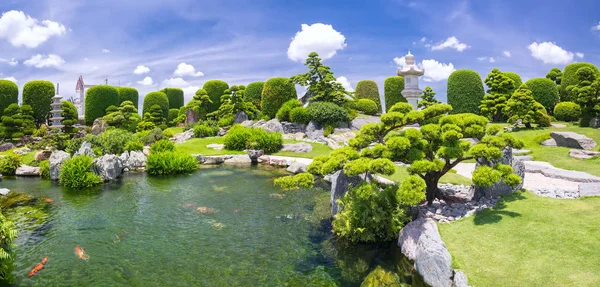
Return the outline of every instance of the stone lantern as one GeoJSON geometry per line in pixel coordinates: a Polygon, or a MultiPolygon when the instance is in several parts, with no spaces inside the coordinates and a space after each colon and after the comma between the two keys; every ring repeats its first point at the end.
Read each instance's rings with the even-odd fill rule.
{"type": "Polygon", "coordinates": [[[51,126],[48,128],[55,129],[59,129],[59,130],[63,128],[63,126],[60,122],[64,119],[61,115],[62,111],[62,104],[61,102],[62,98],[59,93],[59,84],[57,84],[56,93],[56,94],[52,99],[53,101],[51,105],[52,106],[52,110],[50,111],[51,115],[50,121],[52,122],[51,126]]]}
{"type": "Polygon", "coordinates": [[[398,67],[397,74],[404,77],[404,82],[405,86],[403,91],[401,93],[408,102],[413,106],[414,110],[417,110],[417,105],[420,98],[422,94],[422,90],[419,89],[419,77],[424,75],[424,69],[418,67],[415,63],[414,57],[409,51],[405,58],[405,65],[402,67],[398,67]]]}

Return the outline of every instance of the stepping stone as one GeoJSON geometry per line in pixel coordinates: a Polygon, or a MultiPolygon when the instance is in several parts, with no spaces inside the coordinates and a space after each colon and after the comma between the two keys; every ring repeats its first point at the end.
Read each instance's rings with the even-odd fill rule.
{"type": "Polygon", "coordinates": [[[549,139],[544,141],[540,144],[543,146],[551,147],[555,147],[557,146],[557,142],[553,139],[549,139]]]}
{"type": "Polygon", "coordinates": [[[552,127],[557,128],[565,128],[568,126],[564,124],[551,124],[552,127]]]}
{"type": "Polygon", "coordinates": [[[581,159],[579,160],[589,159],[600,156],[600,152],[591,151],[585,150],[581,150],[573,149],[569,151],[570,156],[575,159],[581,159]]]}
{"type": "Polygon", "coordinates": [[[586,196],[600,196],[600,183],[581,183],[579,186],[579,192],[581,197],[586,196]]]}

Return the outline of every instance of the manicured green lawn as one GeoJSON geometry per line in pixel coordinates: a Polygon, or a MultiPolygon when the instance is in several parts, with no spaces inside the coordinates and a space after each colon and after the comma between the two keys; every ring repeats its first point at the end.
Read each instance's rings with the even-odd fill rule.
{"type": "Polygon", "coordinates": [[[469,280],[469,285],[481,287],[486,286],[600,286],[600,212],[600,198],[587,198],[568,200],[539,197],[529,192],[521,192],[504,196],[504,202],[493,209],[487,209],[457,222],[438,224],[441,235],[453,257],[454,268],[464,270],[469,280]]]}
{"type": "MultiPolygon", "coordinates": [[[[23,164],[27,164],[33,161],[35,156],[35,154],[40,150],[33,150],[27,154],[20,157],[21,159],[21,163],[23,164]]],[[[0,151],[0,155],[7,155],[11,153],[12,153],[13,150],[7,150],[9,151],[1,152],[0,151]]]]}
{"type": "MultiPolygon", "coordinates": [[[[440,183],[448,183],[460,185],[471,185],[471,180],[461,175],[455,173],[454,171],[449,172],[440,179],[440,183]]],[[[396,172],[391,176],[384,176],[384,177],[399,183],[403,180],[409,176],[409,174],[406,167],[396,166],[396,172]]]]}
{"type": "Polygon", "coordinates": [[[164,131],[169,131],[173,133],[174,134],[176,134],[184,132],[184,128],[182,127],[172,127],[168,128],[164,131]]]}
{"type": "MultiPolygon", "coordinates": [[[[245,154],[245,151],[233,151],[224,149],[219,151],[207,148],[206,145],[211,144],[223,144],[223,137],[210,137],[208,138],[193,138],[181,144],[176,145],[177,150],[191,154],[201,154],[206,156],[230,154],[245,154]]],[[[295,157],[312,158],[322,155],[327,155],[333,150],[326,145],[315,143],[310,143],[313,147],[313,151],[306,153],[279,152],[272,155],[295,157]]],[[[291,140],[284,140],[284,143],[296,143],[300,141],[291,140]]]]}

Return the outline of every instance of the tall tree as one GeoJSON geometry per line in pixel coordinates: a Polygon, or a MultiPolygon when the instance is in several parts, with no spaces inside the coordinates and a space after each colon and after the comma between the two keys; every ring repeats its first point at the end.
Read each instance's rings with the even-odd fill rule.
{"type": "Polygon", "coordinates": [[[309,70],[308,72],[291,77],[291,80],[296,84],[307,87],[307,94],[311,95],[310,101],[314,101],[333,102],[339,105],[345,104],[346,96],[351,94],[338,82],[331,71],[330,67],[326,66],[321,63],[321,59],[316,52],[311,52],[308,57],[305,64],[309,70]]]}
{"type": "Polygon", "coordinates": [[[489,73],[484,81],[488,87],[488,92],[484,97],[479,107],[482,114],[491,118],[494,122],[498,122],[502,121],[503,117],[502,111],[506,105],[506,101],[510,98],[510,92],[514,87],[514,81],[501,72],[499,69],[495,68],[489,73]]]}
{"type": "Polygon", "coordinates": [[[567,92],[577,95],[576,102],[581,106],[582,117],[580,121],[580,126],[585,127],[590,126],[591,119],[600,114],[600,75],[590,67],[582,67],[577,70],[577,74],[579,82],[578,86],[572,85],[567,88],[567,92]]]}

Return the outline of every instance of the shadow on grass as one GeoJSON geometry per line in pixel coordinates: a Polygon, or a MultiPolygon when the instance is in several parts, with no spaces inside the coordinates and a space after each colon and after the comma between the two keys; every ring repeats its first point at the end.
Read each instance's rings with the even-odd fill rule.
{"type": "Polygon", "coordinates": [[[522,214],[512,211],[506,210],[506,203],[524,199],[523,192],[525,191],[517,191],[517,192],[510,194],[502,196],[501,200],[497,203],[495,207],[486,209],[475,213],[474,220],[475,225],[494,224],[500,222],[505,216],[512,217],[518,217],[522,214]]]}

